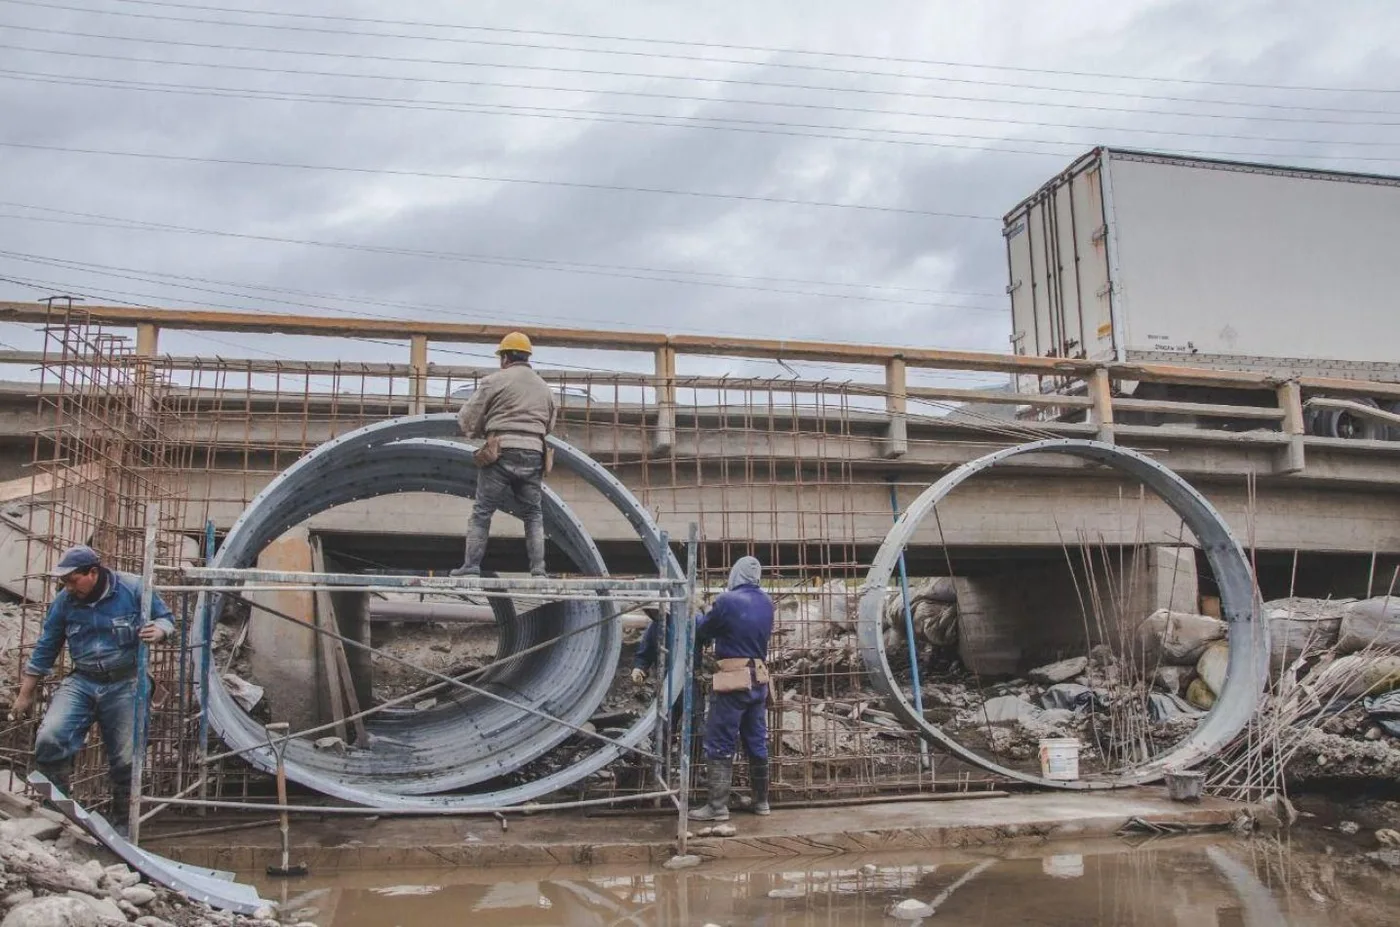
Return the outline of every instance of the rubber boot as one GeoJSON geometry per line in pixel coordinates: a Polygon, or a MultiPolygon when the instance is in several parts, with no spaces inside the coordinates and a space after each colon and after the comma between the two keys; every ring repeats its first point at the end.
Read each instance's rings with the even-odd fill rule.
{"type": "Polygon", "coordinates": [[[463,565],[450,571],[449,575],[453,577],[474,576],[480,576],[481,566],[489,539],[487,533],[478,530],[473,526],[469,526],[466,537],[464,561],[463,565]]]}
{"type": "Polygon", "coordinates": [[[769,801],[770,767],[767,759],[757,760],[751,759],[749,766],[750,781],[753,800],[749,810],[756,815],[766,816],[771,813],[769,801]]]}
{"type": "Polygon", "coordinates": [[[728,821],[730,815],[728,804],[732,784],[733,770],[733,758],[707,759],[707,803],[700,808],[691,810],[688,816],[690,820],[714,822],[728,821]]]}
{"type": "Polygon", "coordinates": [[[545,554],[546,548],[545,535],[542,515],[537,515],[526,519],[524,524],[525,542],[531,577],[542,578],[547,577],[545,554]]]}

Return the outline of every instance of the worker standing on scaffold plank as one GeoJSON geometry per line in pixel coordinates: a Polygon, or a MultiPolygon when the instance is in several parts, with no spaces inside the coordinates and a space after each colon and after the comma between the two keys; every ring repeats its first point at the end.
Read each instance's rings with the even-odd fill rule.
{"type": "Polygon", "coordinates": [[[774,619],[774,603],[760,588],[761,564],[756,558],[747,555],[735,562],[730,572],[726,591],[717,597],[709,612],[699,619],[696,626],[696,650],[713,640],[718,671],[714,674],[703,743],[707,772],[708,804],[689,812],[689,818],[699,821],[721,821],[729,819],[729,797],[732,785],[734,757],[741,742],[748,759],[754,814],[769,815],[769,767],[766,716],[770,676],[765,662],[774,619]]]}
{"type": "Polygon", "coordinates": [[[532,344],[525,334],[513,331],[502,338],[497,350],[501,369],[486,376],[457,415],[462,433],[468,438],[485,440],[476,453],[478,475],[474,506],[466,538],[464,565],[451,571],[452,576],[479,576],[487,546],[492,516],[513,498],[523,523],[530,573],[537,578],[546,576],[544,527],[542,509],[542,477],[551,470],[552,454],[544,438],[553,431],[558,407],[549,385],[530,367],[532,344]]]}
{"type": "Polygon", "coordinates": [[[36,737],[35,760],[37,769],[69,796],[74,761],[95,719],[99,726],[108,757],[112,805],[109,820],[122,832],[127,825],[132,769],[139,643],[157,644],[175,632],[171,612],[159,596],[153,594],[150,624],[141,625],[142,579],[103,567],[96,551],[81,544],[65,550],[52,574],[61,587],[46,615],[38,641],[31,652],[13,708],[16,717],[26,716],[32,707],[39,680],[49,675],[66,639],[73,668],[54,693],[36,737]]]}

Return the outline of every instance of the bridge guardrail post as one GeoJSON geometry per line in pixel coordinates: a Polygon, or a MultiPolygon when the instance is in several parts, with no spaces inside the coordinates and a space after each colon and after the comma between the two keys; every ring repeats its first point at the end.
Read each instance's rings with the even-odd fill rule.
{"type": "Polygon", "coordinates": [[[652,440],[652,452],[657,455],[669,452],[674,445],[676,434],[676,352],[673,347],[665,346],[655,349],[655,363],[657,418],[652,440]]]}
{"type": "Polygon", "coordinates": [[[411,390],[410,414],[418,415],[426,413],[428,361],[428,344],[426,335],[412,335],[410,341],[411,390]]]}
{"type": "Polygon", "coordinates": [[[890,459],[902,457],[908,452],[907,417],[907,362],[901,357],[893,357],[886,363],[885,374],[885,402],[888,419],[885,445],[883,455],[890,459]]]}
{"type": "Polygon", "coordinates": [[[1277,473],[1288,474],[1301,472],[1305,466],[1305,450],[1304,445],[1305,425],[1300,384],[1295,380],[1290,380],[1278,386],[1276,392],[1278,403],[1284,414],[1282,430],[1288,437],[1288,443],[1279,456],[1275,467],[1277,473]]]}
{"type": "Polygon", "coordinates": [[[1098,427],[1097,440],[1107,444],[1115,444],[1114,418],[1109,371],[1104,366],[1094,370],[1088,382],[1088,391],[1093,402],[1092,411],[1092,421],[1098,427]]]}

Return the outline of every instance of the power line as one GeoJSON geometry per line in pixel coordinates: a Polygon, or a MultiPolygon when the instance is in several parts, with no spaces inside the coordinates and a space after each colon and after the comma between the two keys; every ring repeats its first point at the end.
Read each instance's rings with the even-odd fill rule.
{"type": "MultiPolygon", "coordinates": [[[[535,106],[511,106],[500,104],[459,104],[449,101],[412,103],[390,98],[194,86],[97,78],[78,78],[0,69],[0,79],[143,92],[377,108],[489,115],[676,128],[973,151],[1063,157],[1067,152],[925,140],[935,138],[1017,142],[1078,151],[1093,143],[1057,140],[929,132],[914,130],[777,122],[729,117],[701,117],[610,112],[535,106]],[[832,134],[836,132],[883,133],[858,135],[832,134]],[[918,136],[922,138],[890,138],[883,135],[918,136]]],[[[1286,158],[1332,161],[1391,162],[1397,157],[1196,149],[1178,149],[1179,154],[1257,159],[1286,158]]]]}
{"type": "Polygon", "coordinates": [[[954,292],[792,278],[748,277],[700,271],[685,271],[561,261],[535,258],[501,257],[287,237],[176,225],[0,201],[0,206],[30,210],[97,221],[79,221],[46,217],[0,214],[0,218],[50,222],[126,230],[157,231],[317,247],[322,248],[529,269],[614,276],[638,280],[756,290],[791,295],[823,298],[862,299],[936,308],[985,310],[989,307],[838,293],[815,292],[706,280],[690,280],[667,276],[648,276],[641,272],[656,274],[692,274],[701,276],[774,281],[810,285],[868,288],[982,297],[999,297],[1003,294],[954,292]]]}
{"type": "MultiPolygon", "coordinates": [[[[680,128],[714,131],[980,151],[999,151],[1052,156],[1055,152],[997,148],[915,138],[889,138],[878,135],[832,134],[837,132],[864,133],[989,141],[1004,141],[1005,136],[985,136],[892,129],[777,122],[721,116],[705,117],[583,110],[554,107],[435,101],[412,102],[397,98],[372,97],[289,91],[268,91],[251,88],[228,88],[0,70],[0,79],[140,92],[286,102],[299,102],[354,107],[399,109],[416,111],[477,114],[581,122],[680,128]]],[[[1081,143],[1020,138],[1020,142],[1082,149],[1081,143]]]]}
{"type": "MultiPolygon", "coordinates": [[[[940,76],[794,63],[618,49],[604,49],[514,41],[492,40],[454,36],[409,35],[281,24],[239,22],[85,7],[34,0],[0,0],[14,5],[153,21],[175,22],[300,33],[403,40],[646,58],[659,58],[715,64],[732,64],[851,75],[934,81],[942,80],[940,76]]],[[[897,59],[878,56],[846,56],[828,52],[836,57],[858,57],[868,60],[886,60],[946,67],[959,67],[1086,78],[1275,90],[1344,93],[1400,93],[1397,88],[1353,88],[1283,85],[1187,78],[1122,75],[1098,72],[1047,69],[1018,66],[976,64],[922,59],[897,59]]],[[[805,53],[795,49],[764,48],[759,46],[728,46],[715,43],[710,46],[767,53],[805,53]]],[[[247,15],[274,15],[264,11],[226,10],[247,15]]],[[[201,9],[193,4],[146,4],[201,9]]],[[[354,21],[344,17],[313,16],[318,19],[354,21]]],[[[546,34],[521,29],[518,34],[546,34]]]]}
{"type": "MultiPolygon", "coordinates": [[[[623,77],[805,91],[819,93],[839,93],[1032,107],[1039,109],[1047,107],[1104,112],[1300,123],[1311,123],[1317,120],[1234,113],[1183,112],[1090,104],[968,96],[941,93],[846,86],[816,85],[695,75],[681,75],[530,64],[519,62],[490,62],[381,55],[313,49],[284,49],[222,43],[209,43],[151,37],[120,36],[4,23],[3,29],[66,37],[160,45],[212,51],[229,51],[407,64],[534,71],[607,77],[623,77]]],[[[1020,89],[1038,92],[1141,99],[1258,109],[1387,116],[1400,116],[1398,111],[1336,107],[1322,107],[1250,101],[1231,101],[1077,88],[1064,88],[960,78],[938,78],[939,82],[1020,89]]],[[[512,87],[516,84],[478,82],[486,86],[512,87]]],[[[1339,119],[1336,124],[1362,124],[1339,119]]],[[[545,89],[519,85],[518,89],[545,89]]]]}
{"type": "Polygon", "coordinates": [[[754,195],[584,182],[382,168],[368,168],[333,165],[316,165],[242,159],[184,156],[150,152],[127,152],[104,149],[68,147],[0,140],[0,147],[28,150],[164,160],[175,162],[264,167],[475,182],[549,186],[600,191],[640,193],[832,209],[844,209],[945,218],[1001,222],[1001,216],[936,211],[867,204],[831,202],[754,195]]]}
{"type": "MultiPolygon", "coordinates": [[[[785,101],[724,98],[636,90],[514,83],[492,81],[286,68],[205,61],[186,61],[33,47],[0,43],[0,48],[43,55],[97,60],[270,74],[521,90],[628,97],[673,101],[804,109],[878,116],[889,116],[1089,131],[1128,132],[1138,134],[1311,145],[1388,146],[1396,143],[1363,140],[1295,138],[1223,133],[1191,132],[1124,126],[1108,126],[1015,119],[997,116],[976,116],[785,101]]],[[[1260,121],[1280,121],[1310,124],[1331,124],[1359,127],[1400,126],[1400,121],[1390,123],[1350,120],[1280,120],[1259,116],[1260,121]]],[[[1143,115],[1169,115],[1187,118],[1253,118],[1228,114],[1205,114],[1120,108],[1115,111],[1143,115]]],[[[83,75],[62,75],[81,80],[112,80],[117,78],[89,78],[83,75]]],[[[395,97],[395,101],[418,103],[435,102],[395,97]]],[[[987,102],[978,98],[945,97],[962,101],[987,102]]],[[[1400,118],[1400,113],[1383,112],[1400,118]]]]}
{"type": "MultiPolygon", "coordinates": [[[[644,277],[619,274],[603,274],[607,276],[619,276],[642,280],[666,283],[680,283],[762,291],[785,295],[848,300],[861,300],[908,305],[924,308],[981,312],[1002,312],[1002,308],[964,304],[950,304],[852,294],[807,292],[706,281],[693,281],[655,277],[644,277]]],[[[274,238],[213,230],[202,230],[173,227],[161,228],[111,224],[99,227],[119,228],[127,230],[162,231],[211,235],[220,237],[239,238],[295,244],[307,244],[337,249],[337,244],[274,238]]],[[[342,249],[405,256],[433,256],[439,259],[453,259],[448,253],[414,252],[410,249],[394,249],[371,246],[347,246],[342,249]]],[[[563,270],[576,273],[604,273],[590,270],[532,266],[527,264],[482,261],[486,263],[528,270],[563,270]]],[[[380,303],[404,309],[425,309],[432,304],[418,303],[406,303],[394,304],[380,303]]],[[[459,307],[440,307],[455,318],[461,318],[459,307]]],[[[49,220],[69,224],[92,225],[68,220],[49,220]]],[[[25,219],[29,217],[0,215],[0,219],[25,219]]],[[[352,297],[326,297],[332,299],[357,300],[352,297]]],[[[468,261],[478,262],[471,258],[461,258],[468,261]]],[[[0,254],[11,254],[0,250],[0,254]]],[[[579,321],[571,318],[563,320],[579,321]]],[[[47,221],[37,217],[39,221],[47,221]]]]}

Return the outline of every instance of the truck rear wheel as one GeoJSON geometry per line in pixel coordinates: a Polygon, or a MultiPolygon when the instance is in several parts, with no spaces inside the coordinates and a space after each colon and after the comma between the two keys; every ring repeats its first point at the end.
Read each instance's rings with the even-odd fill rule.
{"type": "MultiPolygon", "coordinates": [[[[1376,420],[1349,410],[1323,407],[1310,410],[1308,421],[1308,431],[1315,436],[1350,439],[1371,440],[1383,440],[1387,438],[1389,429],[1376,420]]],[[[1368,398],[1352,400],[1358,403],[1378,408],[1378,403],[1368,398]]]]}

